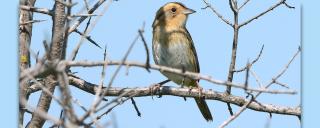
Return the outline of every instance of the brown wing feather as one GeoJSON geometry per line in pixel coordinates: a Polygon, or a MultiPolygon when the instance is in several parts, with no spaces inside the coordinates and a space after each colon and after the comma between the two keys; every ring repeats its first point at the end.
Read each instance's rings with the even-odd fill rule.
{"type": "Polygon", "coordinates": [[[196,50],[194,46],[193,41],[190,34],[186,28],[185,31],[186,29],[186,34],[189,41],[190,39],[191,43],[189,44],[192,50],[194,57],[192,57],[196,60],[193,62],[196,62],[196,68],[195,66],[196,70],[195,71],[199,73],[200,72],[200,68],[199,64],[196,50]]]}

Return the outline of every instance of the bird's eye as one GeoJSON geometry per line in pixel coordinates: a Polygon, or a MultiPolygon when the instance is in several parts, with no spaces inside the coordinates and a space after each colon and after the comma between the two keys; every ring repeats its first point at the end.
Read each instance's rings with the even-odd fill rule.
{"type": "Polygon", "coordinates": [[[176,12],[177,9],[174,7],[172,8],[171,9],[171,10],[173,13],[176,12]]]}

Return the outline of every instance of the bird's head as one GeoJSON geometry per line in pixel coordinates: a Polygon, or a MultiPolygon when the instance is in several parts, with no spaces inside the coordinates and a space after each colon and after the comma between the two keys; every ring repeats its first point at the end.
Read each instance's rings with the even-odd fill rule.
{"type": "Polygon", "coordinates": [[[170,2],[172,3],[168,3],[163,6],[157,11],[156,16],[153,23],[153,28],[160,26],[168,28],[173,27],[173,28],[180,27],[184,27],[189,14],[195,13],[195,11],[186,7],[186,6],[181,3],[175,2],[170,2]]]}

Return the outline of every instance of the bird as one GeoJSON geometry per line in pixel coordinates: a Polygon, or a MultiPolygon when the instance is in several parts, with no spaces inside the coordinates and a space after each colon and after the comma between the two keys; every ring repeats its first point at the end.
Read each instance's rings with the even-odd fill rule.
{"type": "MultiPolygon", "coordinates": [[[[185,5],[179,2],[169,2],[158,9],[154,20],[152,26],[153,30],[152,47],[154,61],[158,65],[174,68],[180,69],[184,71],[196,72],[199,73],[200,69],[197,54],[190,34],[186,28],[186,22],[189,15],[196,12],[196,11],[186,7],[185,5]]],[[[191,88],[195,87],[202,88],[198,85],[199,80],[197,80],[181,76],[176,74],[163,71],[159,71],[170,80],[179,85],[185,86],[191,88]]],[[[206,121],[212,121],[213,119],[209,108],[204,98],[203,98],[199,97],[194,98],[199,109],[206,121]]]]}

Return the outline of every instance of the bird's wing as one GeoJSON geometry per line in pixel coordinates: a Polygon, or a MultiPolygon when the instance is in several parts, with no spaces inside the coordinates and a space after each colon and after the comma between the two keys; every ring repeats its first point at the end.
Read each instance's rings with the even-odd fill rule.
{"type": "Polygon", "coordinates": [[[191,42],[189,44],[191,48],[192,52],[191,50],[192,54],[190,55],[195,56],[193,58],[196,66],[194,67],[196,67],[195,72],[199,72],[198,73],[200,72],[200,68],[199,64],[196,50],[194,46],[193,41],[190,34],[187,29],[185,29],[186,31],[186,35],[189,41],[190,39],[191,42]]]}

